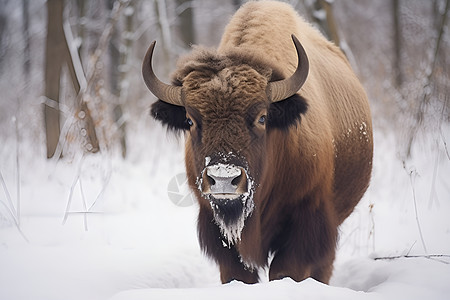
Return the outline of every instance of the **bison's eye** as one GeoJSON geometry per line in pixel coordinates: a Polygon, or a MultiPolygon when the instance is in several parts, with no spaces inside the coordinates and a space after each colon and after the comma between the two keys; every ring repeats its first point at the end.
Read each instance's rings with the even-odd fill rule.
{"type": "Polygon", "coordinates": [[[188,119],[187,117],[186,122],[188,125],[188,126],[192,127],[194,125],[193,121],[189,118],[188,119]]]}
{"type": "Polygon", "coordinates": [[[258,119],[258,123],[262,125],[265,125],[266,121],[266,117],[267,116],[263,115],[258,119]]]}

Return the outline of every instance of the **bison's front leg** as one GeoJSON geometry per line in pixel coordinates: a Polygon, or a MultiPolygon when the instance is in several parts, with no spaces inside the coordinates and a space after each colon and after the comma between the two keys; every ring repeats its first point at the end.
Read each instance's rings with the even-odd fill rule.
{"type": "Polygon", "coordinates": [[[256,283],[259,281],[258,270],[250,270],[245,267],[240,261],[238,257],[237,253],[234,248],[229,249],[228,257],[221,261],[219,261],[220,271],[220,275],[222,283],[227,283],[236,280],[244,282],[250,284],[256,283]]]}
{"type": "Polygon", "coordinates": [[[317,208],[305,206],[293,209],[285,226],[276,239],[275,245],[272,246],[275,254],[270,266],[269,275],[270,280],[280,279],[286,277],[290,277],[296,281],[301,281],[306,278],[311,276],[315,279],[324,283],[328,283],[332,272],[332,267],[335,255],[335,249],[337,234],[337,229],[332,214],[327,205],[321,205],[317,208]]]}
{"type": "Polygon", "coordinates": [[[244,266],[235,247],[227,245],[222,236],[219,228],[215,222],[213,217],[213,213],[208,209],[201,207],[199,212],[198,223],[198,233],[200,245],[202,249],[206,254],[217,262],[220,268],[221,279],[222,283],[227,283],[233,280],[237,280],[247,283],[257,283],[259,279],[257,270],[252,271],[244,266]]]}

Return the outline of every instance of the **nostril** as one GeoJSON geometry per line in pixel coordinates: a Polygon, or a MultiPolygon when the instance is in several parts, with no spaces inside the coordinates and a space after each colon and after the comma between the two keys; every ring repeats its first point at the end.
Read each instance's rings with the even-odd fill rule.
{"type": "Polygon", "coordinates": [[[216,184],[216,181],[211,176],[207,175],[207,179],[210,186],[212,186],[216,184]]]}
{"type": "Polygon", "coordinates": [[[247,186],[248,186],[246,173],[244,169],[240,167],[233,165],[223,164],[219,163],[211,166],[208,166],[203,173],[203,183],[201,189],[204,194],[229,195],[237,195],[245,193],[247,190],[247,186]]]}
{"type": "Polygon", "coordinates": [[[241,175],[238,176],[234,178],[231,182],[232,185],[234,186],[238,186],[242,178],[242,172],[241,175]]]}

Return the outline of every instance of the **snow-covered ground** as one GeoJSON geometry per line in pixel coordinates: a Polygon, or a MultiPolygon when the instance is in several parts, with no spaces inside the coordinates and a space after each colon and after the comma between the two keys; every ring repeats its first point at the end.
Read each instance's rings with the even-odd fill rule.
{"type": "MultiPolygon", "coordinates": [[[[4,185],[0,190],[0,299],[10,300],[19,299],[99,299],[251,299],[343,299],[450,299],[450,257],[379,259],[375,257],[400,256],[419,256],[429,254],[450,254],[450,162],[439,134],[429,134],[430,139],[419,140],[414,150],[414,156],[403,165],[397,154],[394,136],[377,131],[375,137],[375,156],[373,178],[370,189],[353,214],[342,226],[335,269],[330,285],[324,285],[311,279],[296,283],[289,279],[252,285],[235,282],[221,286],[217,267],[202,255],[197,244],[196,229],[196,205],[175,205],[173,195],[168,195],[168,184],[174,176],[183,172],[183,145],[174,139],[167,139],[163,130],[153,129],[144,134],[149,141],[138,141],[142,149],[135,149],[130,158],[124,161],[112,155],[67,159],[56,163],[28,154],[25,141],[21,146],[20,167],[20,234],[9,212],[12,206],[17,207],[17,173],[14,141],[1,145],[0,168],[12,200],[9,204],[4,185]],[[80,213],[91,206],[89,214],[80,213]],[[65,211],[70,212],[64,221],[65,211]]],[[[450,142],[450,129],[444,127],[443,138],[450,142]]]]}

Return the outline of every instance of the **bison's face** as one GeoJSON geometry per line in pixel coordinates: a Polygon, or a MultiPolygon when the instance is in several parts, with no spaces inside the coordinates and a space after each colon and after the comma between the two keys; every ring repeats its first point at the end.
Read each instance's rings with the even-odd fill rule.
{"type": "MultiPolygon", "coordinates": [[[[161,99],[160,92],[167,99],[158,101],[152,105],[152,115],[172,129],[186,131],[186,168],[191,185],[197,193],[201,205],[211,207],[216,222],[230,244],[238,241],[246,220],[252,213],[255,206],[254,199],[257,194],[263,172],[266,167],[265,152],[268,135],[271,130],[285,130],[298,123],[307,106],[303,98],[294,93],[299,89],[299,82],[287,92],[280,91],[283,87],[272,85],[273,76],[271,68],[256,68],[250,64],[233,62],[229,57],[215,57],[208,59],[202,57],[202,61],[190,61],[176,78],[177,87],[164,85],[160,81],[158,87],[151,86],[147,77],[154,76],[153,72],[144,72],[144,79],[151,90],[161,99]]],[[[306,78],[306,74],[300,74],[303,78],[300,87],[306,78]]],[[[307,67],[306,55],[302,63],[307,67]]],[[[149,81],[156,81],[156,76],[149,81]]]]}
{"type": "Polygon", "coordinates": [[[189,127],[187,141],[187,170],[190,178],[196,178],[196,184],[201,194],[201,201],[208,202],[212,209],[216,220],[229,242],[236,242],[244,225],[244,221],[252,212],[254,207],[253,196],[258,185],[264,164],[264,154],[269,105],[265,90],[267,83],[267,78],[259,74],[248,66],[238,66],[224,69],[213,75],[200,72],[193,72],[189,74],[183,84],[185,92],[185,107],[186,113],[185,120],[189,127]]]}

